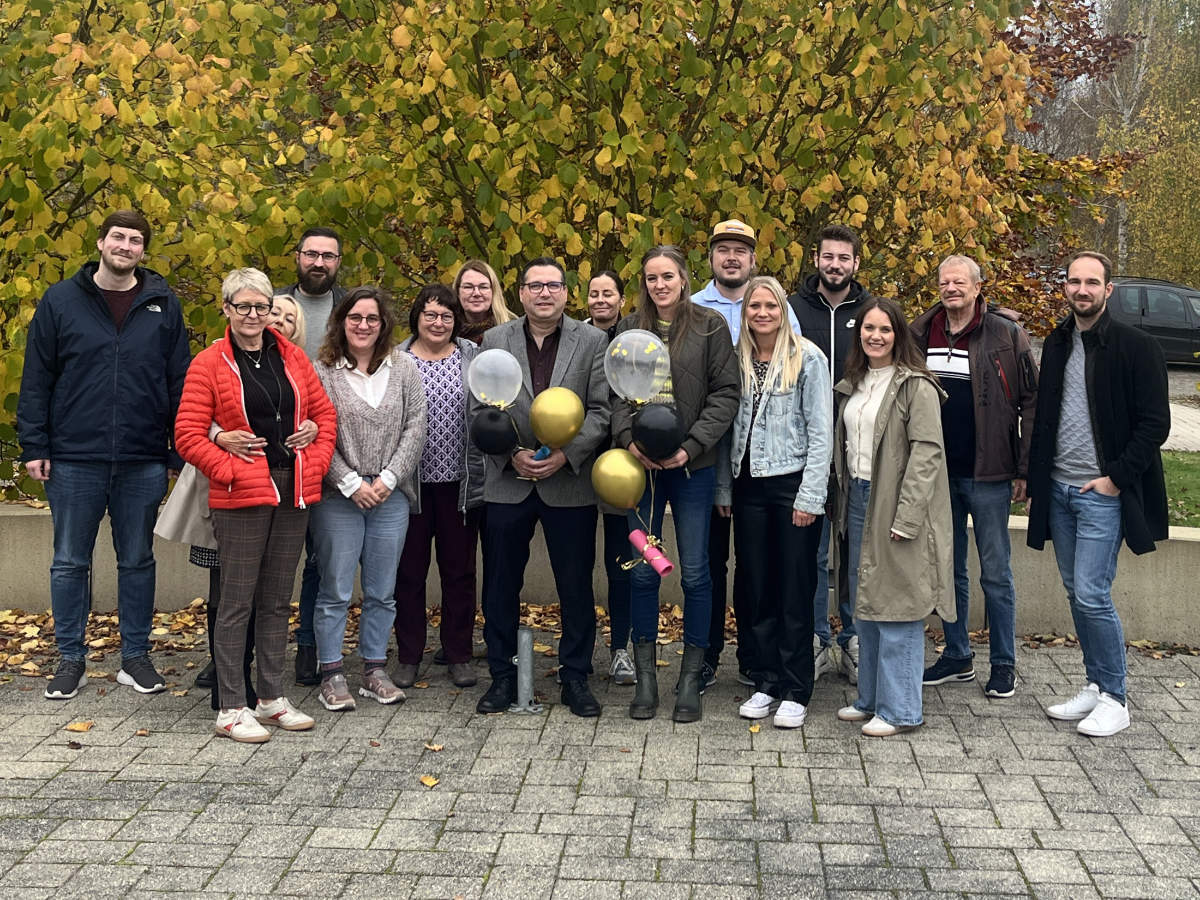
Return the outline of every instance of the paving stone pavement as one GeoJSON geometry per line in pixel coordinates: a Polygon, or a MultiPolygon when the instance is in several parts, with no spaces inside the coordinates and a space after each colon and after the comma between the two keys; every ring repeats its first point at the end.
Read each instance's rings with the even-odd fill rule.
{"type": "MultiPolygon", "coordinates": [[[[278,733],[264,746],[239,745],[215,736],[206,691],[144,697],[101,679],[65,703],[43,700],[42,683],[22,678],[0,686],[0,898],[177,894],[208,898],[264,895],[393,898],[1039,897],[1191,897],[1200,891],[1200,658],[1130,656],[1132,728],[1110,739],[1089,739],[1043,716],[1041,704],[1072,693],[1083,683],[1080,653],[1074,649],[1019,650],[1019,693],[1011,700],[985,699],[986,648],[978,655],[979,682],[927,689],[924,727],[889,739],[869,739],[833,716],[855,693],[842,677],[820,680],[803,730],[777,732],[767,720],[755,734],[735,710],[745,693],[727,664],[705,698],[705,719],[696,725],[673,725],[669,717],[680,646],[660,647],[662,705],[657,720],[636,723],[625,716],[631,690],[593,679],[605,713],[597,720],[578,720],[556,702],[538,716],[474,714],[485,684],[460,692],[432,665],[405,704],[386,708],[362,699],[356,713],[327,713],[312,690],[297,688],[291,697],[318,721],[311,733],[278,733]],[[94,720],[86,734],[66,732],[67,722],[94,720]]],[[[553,682],[539,665],[538,690],[556,700],[553,682]]]]}

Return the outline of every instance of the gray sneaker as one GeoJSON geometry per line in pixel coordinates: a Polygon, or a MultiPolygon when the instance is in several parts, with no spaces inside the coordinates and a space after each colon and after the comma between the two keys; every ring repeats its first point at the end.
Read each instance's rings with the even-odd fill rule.
{"type": "Polygon", "coordinates": [[[79,688],[87,684],[86,671],[86,662],[82,659],[62,659],[57,668],[56,673],[47,686],[43,694],[47,699],[66,700],[76,696],[79,688]]]}
{"type": "Polygon", "coordinates": [[[835,673],[837,669],[831,651],[831,645],[822,645],[819,637],[814,634],[814,685],[825,673],[835,673]]]}
{"type": "Polygon", "coordinates": [[[318,698],[326,709],[333,711],[345,711],[354,710],[356,706],[355,700],[349,691],[346,679],[342,671],[322,679],[318,698]]]}
{"type": "Polygon", "coordinates": [[[841,649],[840,669],[846,676],[849,683],[854,685],[858,683],[859,640],[856,634],[850,640],[846,646],[841,649]]]}
{"type": "Polygon", "coordinates": [[[637,684],[636,670],[629,654],[625,648],[613,651],[609,674],[613,684],[627,686],[637,684]]]}
{"type": "Polygon", "coordinates": [[[405,701],[406,697],[405,692],[395,685],[383,667],[379,667],[365,674],[362,685],[359,689],[359,695],[377,700],[381,704],[392,704],[405,701]]]}

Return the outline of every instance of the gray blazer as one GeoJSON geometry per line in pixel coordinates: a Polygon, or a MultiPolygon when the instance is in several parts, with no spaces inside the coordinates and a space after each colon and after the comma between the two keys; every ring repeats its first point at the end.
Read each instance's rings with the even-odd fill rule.
{"type": "MultiPolygon", "coordinates": [[[[524,501],[533,489],[548,506],[563,507],[594,505],[596,501],[591,483],[591,469],[598,448],[609,435],[610,411],[609,386],[603,370],[603,355],[608,343],[604,332],[563,315],[556,359],[549,385],[566,387],[578,395],[585,406],[585,420],[579,433],[563,450],[568,462],[550,478],[535,482],[519,479],[508,456],[487,456],[484,498],[486,502],[515,504],[524,501]]],[[[533,449],[539,446],[530,426],[530,409],[533,397],[524,326],[527,319],[523,316],[489,329],[484,335],[480,350],[499,348],[509,351],[520,364],[525,377],[520,395],[508,410],[517,428],[521,447],[533,449]]],[[[476,415],[483,406],[472,398],[472,413],[476,415]]]]}

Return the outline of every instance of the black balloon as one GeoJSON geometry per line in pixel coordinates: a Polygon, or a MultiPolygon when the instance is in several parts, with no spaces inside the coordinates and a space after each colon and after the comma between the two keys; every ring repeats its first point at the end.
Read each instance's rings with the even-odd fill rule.
{"type": "Polygon", "coordinates": [[[632,431],[634,442],[645,456],[654,461],[664,460],[674,455],[679,449],[685,436],[681,421],[675,408],[661,403],[647,404],[634,415],[632,426],[632,431]]]}
{"type": "Polygon", "coordinates": [[[473,420],[470,431],[471,440],[483,453],[491,455],[509,455],[517,447],[519,438],[515,425],[510,415],[504,410],[489,407],[481,411],[473,420]]]}

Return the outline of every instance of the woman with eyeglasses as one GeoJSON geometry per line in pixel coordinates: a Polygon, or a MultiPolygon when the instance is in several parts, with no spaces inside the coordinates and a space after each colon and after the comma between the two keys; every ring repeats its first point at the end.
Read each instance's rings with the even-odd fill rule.
{"type": "Polygon", "coordinates": [[[358,694],[385,704],[401,702],[406,696],[385,671],[387,648],[395,617],[394,590],[398,563],[408,527],[410,504],[416,502],[416,474],[426,433],[426,402],[423,386],[412,358],[394,345],[396,318],[392,299],[381,289],[363,286],[348,293],[332,311],[318,356],[317,372],[338,413],[337,443],[327,477],[327,498],[313,513],[313,533],[321,575],[314,620],[321,683],[319,699],[328,710],[344,711],[356,708],[343,669],[343,647],[348,611],[361,561],[362,613],[359,622],[358,652],[364,668],[358,694]]]}
{"type": "Polygon", "coordinates": [[[475,344],[457,335],[464,324],[463,308],[451,288],[441,284],[429,284],[420,289],[408,318],[412,336],[400,345],[415,363],[424,388],[427,407],[427,435],[419,463],[419,492],[410,513],[408,533],[400,560],[395,588],[397,659],[395,682],[402,688],[414,684],[426,643],[426,584],[431,558],[431,545],[435,544],[441,585],[440,641],[452,683],[460,688],[476,685],[477,677],[471,664],[476,602],[476,561],[479,516],[483,502],[484,458],[468,438],[469,400],[466,376],[468,366],[479,351],[475,344]]]}
{"type": "Polygon", "coordinates": [[[314,719],[296,709],[282,693],[282,676],[292,589],[309,516],[309,506],[321,500],[321,484],[334,450],[336,414],[304,351],[266,327],[273,306],[271,281],[260,270],[249,268],[232,271],[222,283],[223,311],[229,322],[225,335],[198,354],[189,368],[175,426],[176,450],[209,480],[209,499],[220,564],[220,599],[213,646],[219,702],[215,733],[242,742],[260,743],[271,738],[264,723],[292,731],[312,728],[314,719]],[[257,705],[249,710],[243,668],[251,609],[255,615],[255,642],[258,658],[257,705]]]}
{"type": "MultiPolygon", "coordinates": [[[[671,505],[684,601],[684,646],[673,718],[677,722],[697,722],[701,717],[702,666],[708,638],[713,589],[708,564],[709,528],[715,493],[717,448],[739,406],[740,384],[728,325],[720,314],[691,302],[690,283],[683,254],[674,246],[658,246],[642,256],[638,310],[619,321],[617,333],[636,328],[655,333],[668,345],[672,375],[657,401],[674,406],[685,436],[679,449],[666,459],[649,459],[633,440],[633,416],[628,404],[619,401],[613,405],[612,430],[615,445],[626,448],[648,469],[653,482],[628,520],[630,529],[649,526],[650,533],[660,535],[667,502],[671,505]]],[[[638,720],[655,716],[658,700],[655,652],[658,629],[660,576],[646,564],[632,568],[632,633],[637,685],[629,716],[638,720]]]]}
{"type": "Polygon", "coordinates": [[[465,319],[457,335],[479,345],[486,330],[509,321],[516,317],[506,304],[497,275],[491,266],[484,260],[472,259],[464,263],[457,273],[453,286],[453,292],[459,298],[465,319]]]}

